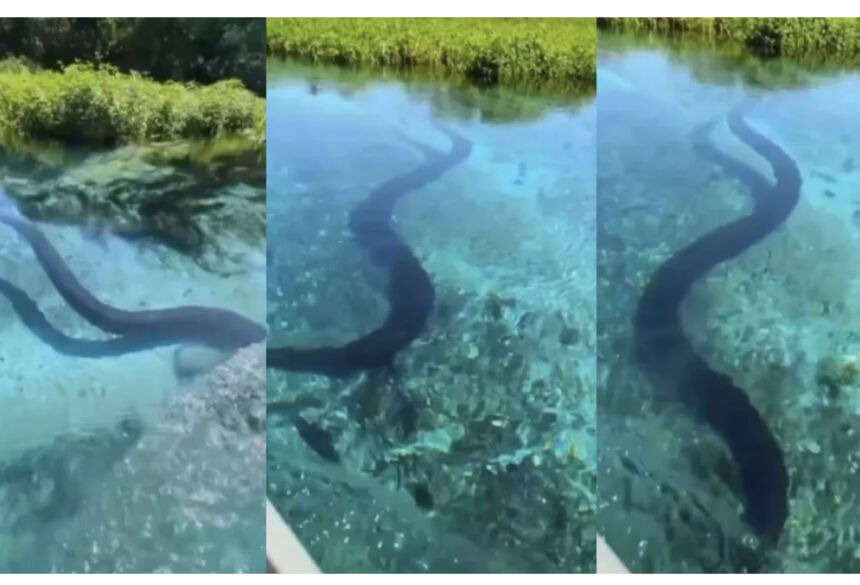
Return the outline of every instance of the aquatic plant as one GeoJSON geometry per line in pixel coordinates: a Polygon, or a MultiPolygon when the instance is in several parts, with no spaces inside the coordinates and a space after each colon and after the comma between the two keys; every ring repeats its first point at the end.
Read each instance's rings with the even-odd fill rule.
{"type": "Polygon", "coordinates": [[[596,39],[593,19],[505,18],[272,18],[267,20],[267,48],[270,53],[347,66],[378,66],[405,69],[425,68],[449,75],[464,77],[477,82],[533,86],[549,85],[594,87],[595,83],[596,39]]]}
{"type": "Polygon", "coordinates": [[[770,57],[778,56],[825,61],[847,62],[860,66],[860,18],[597,18],[597,28],[637,31],[653,31],[668,35],[682,35],[703,40],[712,40],[743,46],[754,54],[770,57]]]}
{"type": "Polygon", "coordinates": [[[10,141],[13,137],[43,140],[54,140],[67,144],[101,146],[183,138],[205,138],[246,131],[259,133],[265,124],[265,100],[254,95],[235,80],[226,80],[204,87],[174,82],[159,83],[138,74],[124,74],[111,67],[97,67],[85,64],[73,64],[60,71],[32,71],[18,67],[0,70],[0,136],[10,141]]]}

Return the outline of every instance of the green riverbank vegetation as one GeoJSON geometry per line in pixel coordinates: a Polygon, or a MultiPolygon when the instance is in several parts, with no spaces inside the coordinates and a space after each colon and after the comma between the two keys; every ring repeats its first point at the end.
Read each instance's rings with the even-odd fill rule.
{"type": "Polygon", "coordinates": [[[782,56],[795,59],[838,62],[860,67],[860,18],[597,18],[597,28],[631,32],[644,31],[707,41],[714,41],[742,46],[755,55],[766,57],[782,56]]]}
{"type": "Polygon", "coordinates": [[[265,100],[256,96],[236,80],[227,80],[204,86],[172,82],[157,82],[138,74],[124,74],[109,66],[97,67],[85,64],[70,65],[61,71],[33,69],[19,60],[0,61],[0,140],[7,142],[17,139],[56,141],[64,144],[106,147],[120,144],[172,140],[184,138],[206,138],[245,132],[258,134],[265,126],[265,100]]]}
{"type": "Polygon", "coordinates": [[[265,144],[265,19],[219,18],[0,18],[0,148],[45,159],[63,160],[63,148],[109,148],[121,145],[184,141],[229,143],[228,152],[241,148],[243,160],[249,152],[263,164],[265,144]]]}
{"type": "Polygon", "coordinates": [[[249,89],[262,97],[265,93],[265,19],[259,18],[0,18],[0,59],[12,56],[27,59],[42,68],[59,70],[78,61],[102,65],[112,65],[122,73],[140,72],[157,81],[173,81],[194,82],[205,85],[227,79],[238,79],[249,89]]]}
{"type": "Polygon", "coordinates": [[[552,86],[565,89],[594,87],[596,66],[596,37],[595,20],[590,18],[271,18],[267,20],[266,38],[268,52],[274,55],[301,58],[314,62],[353,67],[382,67],[403,70],[423,69],[441,76],[464,78],[476,83],[509,86],[552,86]]]}

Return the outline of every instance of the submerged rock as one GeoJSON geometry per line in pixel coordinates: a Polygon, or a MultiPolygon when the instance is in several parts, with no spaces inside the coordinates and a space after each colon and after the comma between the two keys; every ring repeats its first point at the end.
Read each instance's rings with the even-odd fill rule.
{"type": "Polygon", "coordinates": [[[178,379],[183,379],[192,378],[196,376],[210,371],[230,357],[231,352],[201,345],[194,345],[186,344],[178,347],[174,353],[174,371],[178,379]]]}
{"type": "Polygon", "coordinates": [[[839,389],[848,386],[860,384],[860,361],[857,356],[849,355],[836,356],[838,357],[829,356],[824,358],[819,362],[817,376],[818,382],[832,389],[839,389]]]}
{"type": "Polygon", "coordinates": [[[149,419],[136,442],[122,436],[79,459],[89,465],[74,474],[79,477],[91,476],[79,504],[67,521],[46,524],[40,535],[41,554],[37,556],[40,567],[50,567],[59,572],[149,573],[167,570],[175,572],[262,572],[265,552],[265,476],[266,437],[265,432],[265,343],[261,343],[242,349],[186,390],[169,399],[154,419],[149,419]],[[109,465],[110,477],[95,473],[109,465]],[[228,551],[222,544],[228,539],[232,544],[228,551]]]}
{"type": "Polygon", "coordinates": [[[91,487],[109,474],[113,466],[131,450],[143,435],[140,420],[130,416],[111,429],[94,429],[87,433],[61,435],[50,442],[17,455],[14,459],[0,461],[0,529],[5,531],[36,532],[49,526],[56,521],[70,518],[79,512],[91,487]]]}
{"type": "Polygon", "coordinates": [[[153,238],[195,258],[206,268],[218,272],[238,272],[243,259],[230,254],[234,241],[257,246],[265,237],[265,187],[259,163],[239,157],[240,152],[222,152],[214,147],[201,151],[186,142],[140,146],[126,146],[106,152],[83,153],[46,173],[37,173],[29,166],[5,158],[2,162],[7,173],[4,183],[8,192],[16,198],[22,212],[32,219],[80,224],[98,236],[105,233],[131,238],[153,238]]]}
{"type": "Polygon", "coordinates": [[[580,334],[577,328],[571,327],[564,327],[559,335],[559,342],[563,345],[574,345],[579,342],[580,334]]]}

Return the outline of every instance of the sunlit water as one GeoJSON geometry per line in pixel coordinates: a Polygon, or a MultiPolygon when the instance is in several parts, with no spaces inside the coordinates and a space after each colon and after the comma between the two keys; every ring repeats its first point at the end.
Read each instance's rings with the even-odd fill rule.
{"type": "MultiPolygon", "coordinates": [[[[650,45],[634,39],[606,35],[600,39],[598,89],[598,299],[601,531],[627,564],[637,571],[799,571],[856,572],[860,567],[858,483],[860,410],[860,377],[856,365],[860,350],[860,122],[860,74],[816,70],[781,61],[760,62],[747,58],[728,58],[696,47],[650,45]],[[708,231],[749,211],[752,203],[748,189],[693,152],[690,134],[697,125],[722,116],[741,100],[751,100],[748,122],[796,160],[804,180],[799,204],[784,226],[737,258],[713,269],[686,299],[682,312],[686,334],[713,369],[729,374],[748,395],[782,445],[790,478],[789,519],[776,547],[761,547],[742,519],[742,498],[733,464],[723,443],[680,405],[674,396],[642,374],[631,357],[631,324],[639,291],[663,260],[708,231]]],[[[767,162],[738,140],[720,120],[710,138],[716,146],[773,179],[767,162]]]]}
{"type": "MultiPolygon", "coordinates": [[[[226,403],[211,406],[203,402],[222,398],[206,390],[204,376],[180,381],[173,366],[176,346],[147,349],[118,356],[80,357],[68,353],[3,295],[0,299],[0,371],[4,382],[0,394],[0,572],[119,572],[260,571],[264,570],[263,437],[259,430],[253,450],[254,433],[227,428],[228,420],[246,406],[226,403]]],[[[227,307],[263,322],[265,269],[251,269],[228,276],[213,274],[185,255],[149,239],[131,241],[107,233],[95,234],[80,226],[37,223],[85,286],[103,302],[131,310],[193,304],[227,307]]],[[[19,289],[34,302],[51,327],[72,338],[97,340],[109,337],[79,317],[58,295],[26,242],[5,225],[0,226],[0,275],[5,285],[19,289]]],[[[31,189],[52,174],[71,181],[80,162],[45,173],[3,156],[2,182],[10,191],[31,189]]],[[[129,179],[127,189],[144,189],[145,175],[139,184],[129,179]]]]}
{"type": "Polygon", "coordinates": [[[488,95],[447,85],[270,62],[268,95],[268,320],[271,344],[310,347],[345,343],[377,327],[387,315],[386,275],[349,236],[348,212],[380,184],[423,163],[422,147],[448,151],[450,143],[431,123],[442,122],[473,143],[471,156],[438,179],[398,200],[392,222],[434,281],[435,308],[426,332],[397,356],[393,370],[338,379],[270,370],[268,381],[268,494],[325,572],[590,571],[594,562],[595,437],[594,404],[594,230],[595,109],[588,98],[552,100],[515,94],[488,95]],[[306,443],[296,429],[298,424],[316,431],[306,443]],[[340,459],[337,464],[317,454],[332,448],[340,459]]]}

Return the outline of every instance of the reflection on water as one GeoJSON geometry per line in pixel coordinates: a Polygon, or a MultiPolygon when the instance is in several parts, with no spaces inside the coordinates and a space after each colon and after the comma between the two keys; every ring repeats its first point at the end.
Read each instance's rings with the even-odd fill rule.
{"type": "Polygon", "coordinates": [[[765,91],[807,87],[816,83],[851,71],[838,63],[810,61],[806,62],[784,59],[763,59],[752,54],[742,46],[711,39],[699,39],[695,42],[689,42],[680,37],[667,37],[660,35],[634,35],[602,33],[600,46],[603,58],[613,52],[650,50],[658,53],[671,63],[686,68],[693,77],[703,83],[729,85],[741,81],[751,92],[760,87],[765,91]]]}
{"type": "Polygon", "coordinates": [[[854,267],[860,265],[860,143],[853,129],[860,129],[860,74],[810,69],[783,61],[732,60],[702,48],[670,48],[627,37],[603,36],[600,41],[599,65],[598,214],[598,351],[601,493],[599,528],[627,564],[636,571],[796,571],[857,572],[859,506],[856,502],[860,378],[857,374],[860,274],[854,267]],[[803,180],[799,202],[784,225],[739,256],[710,269],[685,298],[680,311],[686,336],[712,369],[726,374],[744,391],[781,445],[790,481],[788,520],[775,546],[758,539],[742,516],[744,497],[736,465],[723,442],[685,408],[668,380],[642,371],[632,357],[632,320],[641,290],[664,261],[707,232],[750,212],[753,202],[749,187],[694,150],[692,132],[704,122],[717,121],[707,140],[723,153],[773,182],[772,167],[734,135],[724,120],[729,108],[748,103],[747,122],[797,162],[803,180]]]}
{"type": "MultiPolygon", "coordinates": [[[[0,572],[42,572],[263,571],[263,350],[239,355],[209,374],[225,357],[199,348],[134,343],[118,344],[75,312],[60,296],[25,240],[5,224],[0,224],[0,367],[5,383],[0,391],[0,572]],[[256,358],[257,389],[224,384],[256,358]]],[[[258,216],[264,213],[262,184],[222,174],[221,184],[203,183],[187,167],[151,162],[152,147],[126,147],[107,152],[17,150],[0,154],[0,183],[26,215],[40,219],[36,224],[84,286],[104,303],[132,310],[195,304],[229,308],[263,323],[262,222],[246,204],[257,200],[258,216]],[[213,199],[233,208],[233,222],[242,226],[222,239],[196,239],[220,221],[216,205],[208,216],[205,207],[213,199]],[[257,222],[256,244],[251,235],[257,222]]],[[[170,151],[164,144],[158,148],[163,156],[170,151]]]]}
{"type": "Polygon", "coordinates": [[[349,213],[380,185],[432,161],[434,151],[449,152],[452,141],[433,124],[439,121],[473,144],[468,158],[396,201],[391,225],[429,274],[436,295],[428,326],[387,368],[338,378],[270,369],[268,380],[268,494],[324,571],[440,572],[445,571],[590,571],[594,565],[595,432],[594,425],[594,107],[572,99],[494,93],[423,82],[351,75],[342,71],[269,62],[268,115],[268,319],[271,347],[318,347],[345,344],[379,327],[389,313],[388,267],[373,260],[350,232],[349,213]]]}

